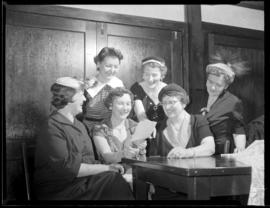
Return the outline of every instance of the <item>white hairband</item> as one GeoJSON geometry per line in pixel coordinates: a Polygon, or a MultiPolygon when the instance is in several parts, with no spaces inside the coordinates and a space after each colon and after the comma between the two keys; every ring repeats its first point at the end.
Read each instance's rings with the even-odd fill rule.
{"type": "Polygon", "coordinates": [[[161,62],[154,59],[150,59],[150,60],[145,61],[141,64],[144,65],[148,63],[153,62],[158,64],[163,67],[165,66],[165,65],[161,63],[161,62]]]}

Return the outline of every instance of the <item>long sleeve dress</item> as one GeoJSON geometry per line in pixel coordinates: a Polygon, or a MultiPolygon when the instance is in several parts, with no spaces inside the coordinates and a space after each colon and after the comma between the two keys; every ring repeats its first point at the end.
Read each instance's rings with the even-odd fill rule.
{"type": "MultiPolygon", "coordinates": [[[[203,138],[210,136],[212,136],[207,120],[201,115],[191,115],[190,122],[191,130],[191,134],[185,148],[189,148],[199,146],[203,138]]],[[[165,119],[161,122],[160,123],[160,127],[157,133],[157,137],[155,141],[151,146],[151,156],[157,155],[166,157],[170,151],[174,148],[170,141],[166,136],[164,133],[164,130],[167,129],[167,119],[165,119]]],[[[157,186],[155,188],[155,194],[151,196],[153,200],[185,200],[187,199],[187,195],[183,193],[174,191],[169,189],[157,186]]]]}
{"type": "MultiPolygon", "coordinates": [[[[229,152],[233,152],[235,146],[233,138],[233,134],[245,134],[245,126],[243,114],[243,105],[240,99],[228,91],[224,91],[224,92],[220,94],[216,101],[213,104],[205,115],[209,123],[212,132],[214,136],[216,146],[216,150],[215,154],[220,154],[224,153],[224,147],[226,140],[230,140],[230,148],[229,152]]],[[[205,96],[203,100],[203,106],[206,106],[207,102],[207,96],[205,96]]]]}
{"type": "Polygon", "coordinates": [[[122,199],[133,199],[132,193],[128,184],[119,173],[108,171],[93,175],[82,177],[77,177],[81,163],[96,164],[100,162],[96,160],[95,161],[91,140],[90,140],[85,127],[81,122],[75,119],[73,124],[66,118],[58,112],[54,112],[49,116],[48,125],[37,142],[35,161],[35,172],[34,176],[35,190],[38,199],[47,200],[105,200],[109,199],[113,200],[122,199]]]}
{"type": "MultiPolygon", "coordinates": [[[[191,134],[189,139],[185,148],[189,148],[199,146],[203,138],[210,136],[212,136],[212,134],[210,130],[209,125],[206,119],[201,115],[191,115],[190,122],[191,130],[191,134]]],[[[154,155],[166,156],[170,152],[173,147],[173,146],[170,142],[170,140],[166,138],[165,134],[163,132],[167,127],[167,119],[165,119],[160,123],[160,127],[157,133],[157,137],[155,141],[154,145],[151,146],[151,153],[154,155]]]]}

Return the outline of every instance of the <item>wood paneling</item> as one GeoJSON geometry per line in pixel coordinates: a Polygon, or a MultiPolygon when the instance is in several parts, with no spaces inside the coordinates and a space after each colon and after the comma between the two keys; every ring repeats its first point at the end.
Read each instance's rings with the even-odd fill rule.
{"type": "Polygon", "coordinates": [[[183,51],[182,44],[183,40],[181,32],[177,31],[164,30],[140,27],[122,25],[99,23],[97,31],[97,41],[98,48],[106,45],[120,49],[124,56],[124,58],[121,64],[121,68],[118,73],[118,77],[124,81],[125,85],[129,88],[134,82],[142,80],[141,64],[141,60],[148,56],[159,56],[165,59],[166,64],[168,68],[168,71],[164,81],[168,83],[173,81],[181,85],[188,84],[183,82],[184,78],[188,74],[184,74],[183,65],[183,51]]]}
{"type": "Polygon", "coordinates": [[[184,28],[185,24],[181,22],[171,21],[153,18],[140,17],[136,16],[119,14],[90,10],[86,10],[82,9],[65,7],[61,6],[41,5],[29,5],[25,6],[21,5],[7,5],[9,10],[26,12],[35,13],[53,16],[57,16],[67,18],[86,20],[101,22],[108,22],[126,25],[143,26],[147,27],[164,29],[175,30],[179,30],[179,28],[184,28]]]}
{"type": "Polygon", "coordinates": [[[86,71],[93,74],[95,70],[93,58],[96,53],[96,23],[74,19],[13,11],[8,10],[6,13],[5,42],[5,79],[6,141],[6,182],[7,188],[5,192],[7,199],[14,199],[19,200],[24,192],[23,188],[20,145],[22,141],[33,142],[34,144],[40,126],[46,121],[50,111],[50,104],[51,98],[50,87],[56,79],[61,76],[75,76],[83,79],[86,75],[86,71]]]}
{"type": "Polygon", "coordinates": [[[265,113],[264,112],[264,61],[264,42],[263,40],[248,38],[242,38],[230,36],[219,35],[209,34],[209,56],[217,51],[223,48],[234,53],[238,54],[238,56],[247,61],[249,66],[251,69],[250,73],[240,77],[236,77],[233,83],[230,85],[229,90],[243,101],[244,109],[244,114],[246,123],[265,113]]]}
{"type": "MultiPolygon", "coordinates": [[[[248,62],[251,69],[250,73],[237,79],[230,85],[229,90],[241,99],[244,105],[244,114],[246,123],[259,116],[264,114],[264,72],[265,68],[264,63],[264,32],[240,28],[206,23],[203,23],[204,37],[205,46],[204,69],[209,62],[210,54],[214,54],[217,49],[224,48],[236,53],[241,57],[248,62]]],[[[191,94],[191,103],[187,108],[190,113],[199,113],[199,110],[202,106],[201,99],[206,93],[206,86],[204,85],[202,89],[193,90],[191,94]]],[[[206,73],[203,77],[206,83],[206,73]]]]}
{"type": "Polygon", "coordinates": [[[186,7],[185,5],[186,18],[188,26],[188,30],[189,40],[188,42],[189,46],[189,54],[188,52],[189,58],[190,87],[189,85],[192,94],[193,90],[202,89],[205,84],[204,81],[204,70],[203,65],[204,55],[203,57],[204,51],[204,44],[202,28],[201,15],[201,9],[200,5],[187,5],[186,7]]]}
{"type": "Polygon", "coordinates": [[[93,60],[94,56],[105,46],[112,46],[121,50],[124,57],[119,76],[129,86],[142,78],[140,68],[142,59],[150,55],[156,55],[165,58],[168,68],[166,82],[174,81],[184,85],[187,90],[188,86],[188,65],[187,56],[183,56],[187,48],[186,40],[187,36],[184,23],[148,18],[123,15],[57,6],[37,5],[7,5],[5,34],[6,40],[5,59],[6,73],[5,81],[6,95],[6,165],[7,195],[8,199],[17,199],[16,190],[25,191],[18,189],[17,180],[20,187],[21,185],[22,172],[21,165],[20,142],[25,141],[35,143],[36,136],[39,127],[46,119],[49,113],[51,96],[50,87],[57,77],[64,76],[76,76],[80,78],[92,77],[96,72],[96,67],[93,60]]]}
{"type": "Polygon", "coordinates": [[[253,29],[241,28],[232,26],[215,24],[216,23],[210,23],[202,22],[202,25],[203,31],[209,34],[210,33],[221,35],[225,35],[237,37],[242,38],[248,38],[262,40],[264,39],[264,31],[254,30],[253,29]]]}
{"type": "Polygon", "coordinates": [[[43,120],[45,120],[49,112],[50,99],[51,95],[49,90],[56,78],[62,76],[72,76],[83,77],[84,69],[84,34],[73,32],[26,27],[7,25],[6,30],[6,107],[6,128],[7,138],[24,137],[33,137],[37,126],[43,120]]]}
{"type": "Polygon", "coordinates": [[[236,53],[241,57],[248,61],[251,68],[250,73],[241,77],[237,77],[231,85],[230,84],[229,90],[237,96],[243,101],[244,107],[244,113],[246,122],[248,122],[263,114],[264,114],[264,51],[262,50],[246,48],[233,47],[229,47],[217,45],[215,45],[215,50],[219,50],[221,48],[225,48],[236,53]]]}

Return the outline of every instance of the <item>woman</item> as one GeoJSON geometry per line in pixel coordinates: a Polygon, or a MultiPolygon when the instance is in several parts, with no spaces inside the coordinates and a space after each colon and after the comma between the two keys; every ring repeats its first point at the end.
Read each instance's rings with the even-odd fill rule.
{"type": "MultiPolygon", "coordinates": [[[[167,71],[167,68],[163,59],[158,57],[148,57],[142,60],[143,81],[137,82],[131,86],[131,91],[134,95],[135,102],[134,107],[135,116],[133,116],[133,119],[139,121],[146,119],[157,122],[163,120],[165,117],[165,115],[161,105],[158,99],[158,94],[160,91],[167,84],[162,81],[166,75],[167,71]]],[[[150,154],[149,149],[151,142],[148,138],[147,143],[147,157],[150,154]]]]}
{"type": "Polygon", "coordinates": [[[123,167],[118,164],[104,165],[95,160],[92,145],[87,133],[85,126],[74,117],[82,111],[82,105],[85,100],[80,82],[73,78],[67,77],[61,77],[52,85],[51,90],[53,95],[51,103],[56,109],[49,117],[46,133],[42,132],[42,136],[39,140],[36,147],[35,180],[36,194],[38,199],[47,200],[92,200],[133,199],[132,193],[129,186],[120,174],[124,172],[123,167]]]}
{"type": "Polygon", "coordinates": [[[203,116],[199,115],[191,115],[186,112],[185,108],[189,101],[189,97],[184,89],[178,85],[173,83],[168,85],[161,90],[158,97],[162,105],[167,118],[160,122],[160,127],[157,134],[156,147],[152,147],[156,149],[158,155],[165,156],[169,158],[185,158],[190,157],[209,156],[214,153],[214,140],[207,121],[203,116]]]}
{"type": "Polygon", "coordinates": [[[216,145],[216,154],[231,152],[239,152],[244,150],[246,145],[246,139],[243,114],[243,106],[241,100],[227,90],[229,86],[234,80],[235,76],[239,76],[245,74],[249,69],[245,66],[245,62],[241,61],[236,57],[223,50],[213,57],[210,64],[206,67],[207,79],[206,85],[208,94],[208,96],[203,105],[206,106],[201,109],[201,113],[207,118],[212,132],[214,136],[216,145]]]}
{"type": "Polygon", "coordinates": [[[100,122],[104,119],[109,117],[110,113],[108,109],[104,106],[104,100],[107,96],[109,91],[113,88],[120,87],[124,87],[123,83],[120,79],[115,76],[120,66],[121,61],[123,58],[123,56],[119,50],[112,48],[108,47],[104,47],[94,59],[94,61],[97,67],[98,74],[87,83],[88,86],[84,94],[87,100],[84,104],[83,122],[87,127],[88,131],[91,137],[92,132],[91,132],[94,125],[100,122]]]}
{"type": "Polygon", "coordinates": [[[101,124],[95,126],[93,130],[93,136],[94,142],[96,146],[99,157],[103,162],[108,163],[116,163],[121,162],[122,157],[132,158],[145,157],[145,152],[146,142],[142,141],[132,142],[133,136],[137,123],[132,120],[127,118],[132,108],[133,104],[133,97],[132,93],[128,90],[124,88],[114,88],[109,94],[105,100],[105,105],[110,109],[112,113],[110,117],[101,122],[101,124]]]}
{"type": "MultiPolygon", "coordinates": [[[[207,156],[214,154],[215,148],[214,140],[207,121],[202,115],[191,115],[186,112],[185,108],[189,101],[189,97],[184,89],[175,83],[166,85],[159,93],[158,97],[162,105],[167,118],[160,122],[160,127],[157,132],[157,137],[155,147],[153,144],[150,148],[154,148],[153,153],[161,156],[165,156],[168,158],[185,158],[207,156]]],[[[181,193],[176,193],[160,187],[155,187],[156,193],[151,197],[154,199],[161,199],[165,200],[172,199],[185,199],[185,195],[181,193]]]]}

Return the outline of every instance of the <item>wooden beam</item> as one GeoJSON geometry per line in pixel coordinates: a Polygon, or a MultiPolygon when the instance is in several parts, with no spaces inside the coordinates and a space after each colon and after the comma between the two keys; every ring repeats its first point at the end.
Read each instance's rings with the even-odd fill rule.
{"type": "Polygon", "coordinates": [[[120,24],[129,25],[142,26],[163,29],[168,29],[172,30],[181,31],[184,26],[184,23],[175,21],[158,19],[156,18],[143,17],[133,16],[135,15],[118,14],[107,12],[97,11],[93,10],[76,8],[72,8],[56,5],[10,5],[6,4],[7,10],[24,12],[55,16],[67,18],[68,17],[75,19],[86,20],[101,22],[106,22],[120,24]]]}
{"type": "Polygon", "coordinates": [[[204,89],[205,83],[205,75],[203,66],[204,50],[204,38],[202,29],[201,12],[201,6],[199,5],[185,5],[185,20],[188,25],[188,33],[189,57],[189,66],[190,88],[192,92],[192,89],[204,89]]]}

